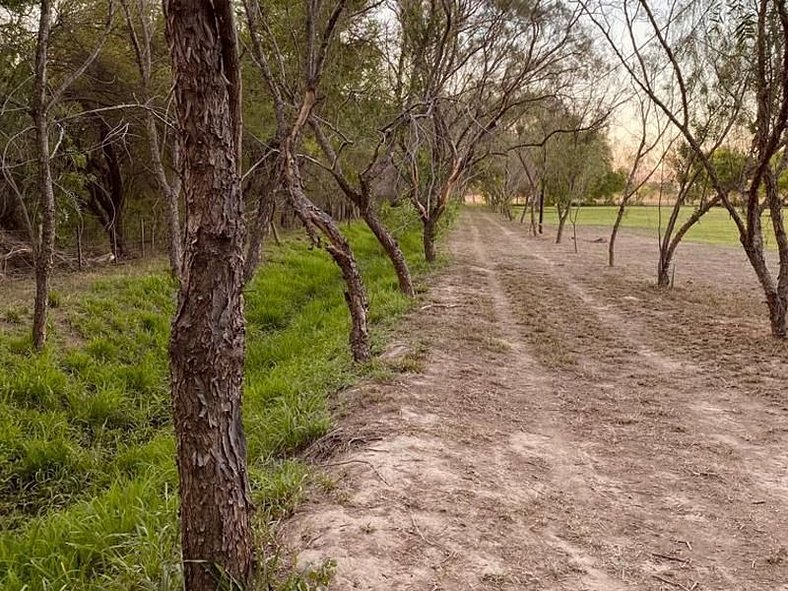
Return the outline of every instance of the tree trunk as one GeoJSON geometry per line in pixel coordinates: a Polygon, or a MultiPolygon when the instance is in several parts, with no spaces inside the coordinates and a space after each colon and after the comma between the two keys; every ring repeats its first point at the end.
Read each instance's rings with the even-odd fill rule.
{"type": "Polygon", "coordinates": [[[397,277],[400,291],[408,297],[415,297],[415,292],[410,272],[405,258],[396,240],[390,232],[384,226],[371,206],[368,206],[361,211],[363,219],[375,236],[383,248],[391,262],[397,277]]]}
{"type": "Polygon", "coordinates": [[[437,260],[437,254],[435,242],[436,238],[436,223],[432,217],[428,218],[422,218],[423,228],[423,246],[426,261],[431,264],[437,260]]]}
{"type": "Polygon", "coordinates": [[[168,253],[171,273],[176,279],[180,280],[182,272],[182,262],[183,256],[179,204],[179,182],[170,183],[161,156],[159,138],[155,117],[152,113],[148,112],[146,116],[146,131],[150,153],[157,184],[165,199],[167,218],[167,225],[169,233],[168,253]]]}
{"type": "Polygon", "coordinates": [[[754,223],[750,222],[748,229],[749,234],[741,237],[742,244],[766,297],[766,303],[768,308],[772,335],[779,339],[785,339],[788,335],[788,327],[786,323],[786,312],[788,308],[788,297],[781,294],[769,271],[765,256],[760,224],[760,218],[754,223]]]}
{"type": "Polygon", "coordinates": [[[779,339],[785,339],[788,335],[788,326],[786,312],[788,309],[788,301],[778,296],[777,290],[767,294],[767,304],[769,311],[770,322],[772,335],[779,339]]]}
{"type": "Polygon", "coordinates": [[[340,268],[346,287],[345,298],[351,318],[350,344],[351,352],[355,361],[360,362],[370,360],[371,352],[367,318],[368,302],[366,291],[351,247],[333,219],[309,200],[304,193],[300,170],[295,156],[293,143],[295,138],[291,136],[282,144],[280,165],[290,204],[297,216],[302,222],[313,241],[318,242],[317,230],[329,240],[326,249],[340,268]]]}
{"type": "MultiPolygon", "coordinates": [[[[247,186],[259,194],[253,222],[249,233],[244,276],[247,283],[252,279],[259,265],[262,254],[262,245],[268,233],[272,227],[276,208],[276,195],[279,185],[277,164],[275,156],[270,156],[270,160],[266,160],[255,172],[247,186]],[[258,178],[263,180],[257,184],[253,181],[258,178]]],[[[278,143],[270,147],[272,153],[279,149],[278,143]]]]}
{"type": "MultiPolygon", "coordinates": [[[[563,231],[568,217],[568,213],[571,206],[570,206],[563,210],[559,207],[557,208],[558,218],[558,225],[555,243],[560,245],[563,235],[563,231]]],[[[540,229],[541,227],[541,221],[540,223],[540,229]]]]}
{"type": "Polygon", "coordinates": [[[611,233],[608,248],[608,265],[613,268],[615,261],[615,244],[618,232],[623,219],[626,207],[626,199],[623,199],[618,209],[617,214],[611,233]]]}
{"type": "Polygon", "coordinates": [[[658,287],[663,288],[671,287],[671,268],[673,260],[673,256],[675,251],[672,245],[666,248],[661,247],[657,273],[657,283],[658,287]]]}
{"type": "Polygon", "coordinates": [[[246,462],[246,445],[241,418],[245,337],[243,306],[243,250],[245,233],[240,168],[240,78],[233,8],[230,0],[166,0],[166,23],[175,83],[175,94],[183,161],[183,186],[188,224],[177,310],[173,320],[170,353],[174,419],[181,501],[181,537],[186,591],[251,588],[253,577],[254,542],[250,524],[252,508],[246,462]]]}
{"type": "Polygon", "coordinates": [[[245,283],[248,283],[253,277],[260,263],[262,252],[263,241],[268,233],[274,226],[273,219],[275,212],[275,201],[273,193],[266,187],[264,189],[265,193],[261,194],[259,198],[258,207],[255,214],[255,218],[249,238],[249,242],[247,250],[244,274],[245,283]]]}
{"type": "Polygon", "coordinates": [[[370,360],[371,352],[367,318],[368,302],[365,288],[352,249],[332,218],[309,201],[304,194],[299,183],[293,185],[288,182],[288,192],[295,212],[305,225],[311,236],[316,240],[315,228],[319,229],[328,240],[326,249],[340,268],[346,287],[345,298],[351,318],[351,328],[349,340],[353,359],[358,362],[370,360]]]}
{"type": "Polygon", "coordinates": [[[53,261],[55,241],[55,199],[51,173],[47,117],[46,113],[36,112],[35,117],[36,121],[35,128],[38,153],[38,186],[40,194],[41,222],[41,233],[36,254],[35,278],[36,282],[33,322],[33,346],[35,350],[41,351],[45,343],[47,334],[46,329],[50,278],[53,265],[53,261]]]}
{"type": "Polygon", "coordinates": [[[55,240],[55,201],[50,158],[47,93],[48,45],[51,22],[51,9],[49,0],[40,0],[40,15],[36,55],[34,91],[32,114],[34,122],[37,152],[38,176],[38,184],[41,214],[41,233],[37,241],[35,274],[36,284],[32,333],[33,347],[39,352],[45,344],[50,275],[52,271],[55,240]]]}
{"type": "Polygon", "coordinates": [[[524,222],[530,202],[531,202],[531,196],[527,197],[520,216],[519,221],[520,225],[524,224],[524,222]]]}

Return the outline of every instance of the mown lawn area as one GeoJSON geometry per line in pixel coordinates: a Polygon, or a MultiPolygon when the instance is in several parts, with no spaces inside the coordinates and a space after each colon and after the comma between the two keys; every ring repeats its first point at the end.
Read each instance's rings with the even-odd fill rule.
{"type": "MultiPolygon", "coordinates": [[[[44,353],[31,353],[29,336],[30,306],[18,303],[1,307],[0,362],[0,545],[0,590],[178,590],[181,585],[178,545],[176,472],[170,418],[167,348],[175,287],[163,266],[134,275],[118,273],[53,293],[52,336],[44,353]]],[[[348,350],[348,319],[340,274],[328,255],[294,236],[279,247],[268,246],[268,260],[247,290],[247,364],[244,408],[250,467],[261,535],[268,521],[288,513],[308,480],[308,468],[292,456],[330,427],[329,399],[332,393],[381,368],[375,364],[354,368],[348,350]]],[[[369,293],[376,346],[381,349],[392,321],[409,308],[410,302],[398,292],[396,279],[374,238],[359,222],[344,227],[359,259],[369,293]]],[[[420,249],[420,225],[403,218],[393,222],[415,275],[426,272],[420,249]]]]}
{"type": "MultiPolygon", "coordinates": [[[[712,244],[739,245],[738,232],[728,212],[722,208],[712,208],[687,234],[685,240],[712,244]]],[[[633,206],[627,209],[622,224],[622,229],[648,233],[656,236],[660,225],[664,228],[671,213],[671,208],[663,207],[660,214],[660,208],[656,206],[633,206]]],[[[579,226],[597,226],[611,228],[615,220],[617,207],[609,206],[588,206],[581,209],[577,221],[579,226]]],[[[557,225],[557,214],[554,207],[546,207],[545,212],[545,223],[549,225],[557,225]]],[[[768,246],[773,247],[774,241],[768,217],[764,217],[765,238],[768,246]]],[[[693,207],[683,207],[681,213],[682,221],[691,215],[693,207]]],[[[515,212],[518,216],[521,211],[518,207],[515,212]]]]}

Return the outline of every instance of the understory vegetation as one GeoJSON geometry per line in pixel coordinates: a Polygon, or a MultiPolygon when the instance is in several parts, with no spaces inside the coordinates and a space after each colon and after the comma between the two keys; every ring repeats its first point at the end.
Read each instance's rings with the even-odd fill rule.
{"type": "MultiPolygon", "coordinates": [[[[52,338],[43,353],[33,353],[28,328],[30,310],[16,306],[4,311],[0,355],[5,370],[0,378],[0,495],[0,588],[6,590],[80,589],[87,590],[182,588],[177,521],[177,477],[170,411],[167,347],[176,287],[162,264],[160,269],[134,277],[107,276],[72,292],[53,292],[52,338]]],[[[293,455],[325,432],[330,426],[329,396],[363,376],[386,370],[379,365],[353,366],[347,345],[348,323],[341,277],[326,251],[311,248],[305,239],[290,238],[271,250],[267,260],[246,291],[247,344],[244,419],[249,449],[249,464],[259,535],[267,535],[268,523],[290,511],[308,479],[308,467],[293,455]]],[[[375,348],[382,347],[386,328],[413,302],[399,291],[395,274],[372,234],[358,221],[345,227],[367,282],[375,348]]],[[[397,219],[389,219],[417,275],[427,270],[415,255],[421,248],[419,221],[396,211],[397,219]]]]}

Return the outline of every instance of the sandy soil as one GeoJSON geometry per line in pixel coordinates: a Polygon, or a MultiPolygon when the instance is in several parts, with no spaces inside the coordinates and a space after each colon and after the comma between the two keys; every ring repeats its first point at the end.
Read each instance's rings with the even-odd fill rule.
{"type": "Polygon", "coordinates": [[[686,244],[680,248],[676,289],[666,293],[652,287],[656,256],[655,240],[625,234],[619,245],[619,268],[605,268],[606,245],[591,242],[604,232],[586,229],[579,239],[580,255],[574,255],[572,242],[557,246],[549,239],[527,237],[526,228],[481,211],[466,211],[448,243],[454,262],[438,276],[423,305],[408,320],[401,342],[389,356],[417,372],[399,374],[389,382],[367,384],[346,394],[338,429],[330,438],[342,442],[340,453],[324,459],[326,476],[283,529],[282,536],[303,567],[334,559],[337,570],[330,589],[439,591],[474,589],[615,590],[619,589],[788,591],[788,348],[769,339],[763,303],[751,272],[737,249],[686,244]]]}

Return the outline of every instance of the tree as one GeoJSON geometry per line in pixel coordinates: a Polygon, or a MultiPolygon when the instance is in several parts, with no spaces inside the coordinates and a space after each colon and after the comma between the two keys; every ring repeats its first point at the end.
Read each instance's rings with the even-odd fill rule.
{"type": "Polygon", "coordinates": [[[305,192],[299,150],[305,128],[309,125],[318,97],[319,89],[332,39],[347,4],[347,0],[339,0],[326,11],[321,11],[321,3],[314,0],[306,2],[303,32],[305,50],[302,59],[302,75],[297,86],[291,88],[286,81],[290,73],[284,65],[285,57],[278,49],[276,39],[271,37],[273,29],[269,14],[261,4],[246,0],[245,9],[251,37],[253,58],[272,98],[276,123],[275,138],[271,141],[272,151],[277,155],[271,170],[275,180],[270,183],[270,188],[281,184],[290,206],[303,224],[314,244],[321,245],[321,235],[326,241],[325,247],[340,269],[346,286],[345,297],[351,319],[350,346],[354,361],[366,361],[372,356],[367,321],[368,300],[365,287],[355,257],[348,241],[332,218],[308,198],[305,192]],[[263,48],[262,38],[267,40],[274,55],[269,55],[263,48]]]}
{"type": "Polygon", "coordinates": [[[628,173],[624,173],[624,184],[621,190],[621,199],[617,210],[617,214],[612,228],[608,246],[608,265],[613,268],[615,260],[615,247],[617,235],[627,207],[630,201],[653,176],[656,171],[661,165],[672,142],[668,142],[666,146],[646,170],[642,170],[643,165],[650,154],[655,153],[662,141],[666,130],[665,126],[659,126],[659,120],[655,121],[653,108],[650,102],[645,100],[641,96],[634,98],[637,104],[639,129],[638,145],[631,159],[628,173]],[[652,130],[652,122],[656,123],[656,128],[652,130]]]}
{"type": "Polygon", "coordinates": [[[181,540],[186,590],[205,591],[220,588],[249,588],[253,579],[254,550],[250,520],[252,509],[246,459],[246,446],[241,417],[245,339],[243,300],[243,251],[245,230],[240,170],[241,152],[241,89],[234,13],[230,1],[168,0],[165,5],[167,32],[172,62],[177,116],[182,150],[183,190],[186,208],[186,244],[176,313],[173,320],[170,353],[173,407],[181,501],[181,540]]]}
{"type": "MultiPolygon", "coordinates": [[[[604,134],[598,130],[593,130],[554,135],[546,144],[546,157],[544,185],[547,198],[555,205],[558,216],[558,225],[556,237],[556,244],[561,242],[565,225],[574,206],[580,206],[587,198],[590,190],[610,169],[610,149],[604,134]]],[[[567,126],[581,128],[582,124],[570,117],[567,126]]]]}
{"type": "Polygon", "coordinates": [[[583,3],[586,13],[602,33],[622,66],[643,94],[659,108],[676,128],[707,175],[715,196],[728,211],[738,231],[741,244],[756,275],[766,298],[772,334],[781,339],[788,337],[788,235],[785,229],[782,201],[777,180],[788,162],[786,155],[786,131],[788,127],[788,8],[783,0],[759,0],[756,4],[734,3],[727,4],[696,2],[673,4],[665,13],[657,13],[647,0],[626,0],[621,10],[629,41],[626,49],[613,38],[609,14],[583,3]],[[735,129],[750,137],[746,181],[740,193],[727,187],[714,165],[714,154],[735,129]],[[765,255],[763,214],[767,212],[777,247],[779,266],[776,275],[770,271],[765,255]],[[655,84],[649,79],[647,62],[664,65],[664,74],[655,84]],[[635,31],[641,22],[648,27],[650,36],[645,43],[637,41],[635,31]]]}
{"type": "MultiPolygon", "coordinates": [[[[55,247],[56,217],[56,205],[51,163],[52,153],[50,144],[51,118],[53,107],[58,104],[66,90],[79,78],[97,57],[111,28],[113,11],[111,2],[107,14],[107,20],[103,35],[87,58],[53,90],[49,88],[49,53],[53,6],[51,0],[41,0],[39,4],[39,20],[35,56],[34,79],[31,102],[31,114],[35,133],[37,160],[37,175],[41,216],[41,231],[36,243],[36,287],[32,333],[33,347],[40,351],[46,342],[46,328],[49,293],[49,285],[55,247]]],[[[60,138],[61,142],[64,133],[61,127],[60,138]]]]}
{"type": "MultiPolygon", "coordinates": [[[[182,260],[182,242],[179,206],[181,181],[177,174],[172,179],[168,176],[161,152],[161,144],[156,115],[151,104],[153,89],[153,38],[155,27],[155,4],[149,0],[121,0],[125,18],[140,78],[140,98],[145,104],[145,131],[150,159],[158,188],[165,198],[169,236],[168,251],[171,271],[174,277],[180,279],[182,260]]],[[[179,151],[177,145],[173,151],[174,165],[177,169],[179,151]]]]}
{"type": "Polygon", "coordinates": [[[395,161],[407,186],[407,194],[419,213],[422,222],[425,259],[431,263],[436,259],[435,238],[438,224],[451,198],[461,192],[468,180],[467,173],[493,152],[491,141],[504,119],[555,96],[567,88],[567,73],[577,69],[590,52],[586,39],[576,24],[578,14],[557,3],[548,5],[526,2],[492,2],[485,0],[414,1],[402,0],[394,5],[399,35],[399,59],[391,65],[395,82],[395,97],[402,106],[395,161]]]}

